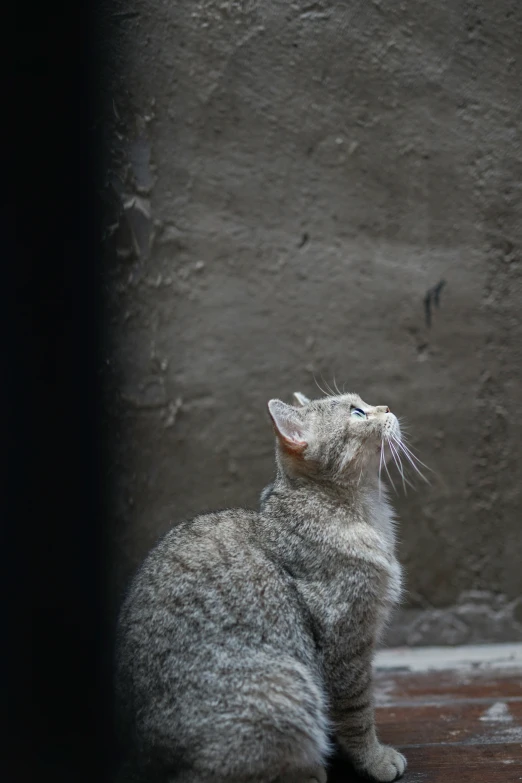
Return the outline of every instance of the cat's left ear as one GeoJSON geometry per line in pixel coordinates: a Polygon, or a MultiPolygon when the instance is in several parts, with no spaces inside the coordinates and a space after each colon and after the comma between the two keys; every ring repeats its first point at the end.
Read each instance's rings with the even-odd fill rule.
{"type": "Polygon", "coordinates": [[[303,406],[307,405],[310,401],[310,399],[300,392],[295,392],[293,395],[294,400],[297,404],[297,405],[302,407],[303,406]]]}
{"type": "Polygon", "coordinates": [[[275,399],[269,401],[268,407],[275,431],[282,446],[287,450],[295,453],[299,453],[304,451],[308,444],[305,438],[304,425],[300,411],[295,408],[279,400],[275,399]]]}

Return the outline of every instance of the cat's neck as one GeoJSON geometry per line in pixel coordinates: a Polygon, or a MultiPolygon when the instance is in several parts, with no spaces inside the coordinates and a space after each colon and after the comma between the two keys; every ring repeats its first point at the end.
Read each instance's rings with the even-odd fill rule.
{"type": "Polygon", "coordinates": [[[395,528],[393,511],[388,501],[385,485],[379,486],[378,479],[360,480],[358,484],[336,487],[304,480],[295,479],[279,474],[270,493],[263,503],[260,516],[260,527],[266,536],[266,541],[281,555],[299,559],[299,552],[308,551],[307,546],[322,551],[326,541],[330,545],[335,541],[343,543],[346,534],[350,529],[356,535],[372,541],[377,548],[393,556],[395,549],[395,528]]]}
{"type": "Polygon", "coordinates": [[[279,470],[269,496],[264,503],[263,513],[280,515],[285,514],[294,517],[308,518],[326,515],[346,520],[347,524],[355,518],[373,523],[380,510],[388,516],[390,512],[386,487],[380,484],[377,476],[370,473],[364,474],[342,484],[325,481],[318,482],[299,477],[290,477],[279,470]]]}

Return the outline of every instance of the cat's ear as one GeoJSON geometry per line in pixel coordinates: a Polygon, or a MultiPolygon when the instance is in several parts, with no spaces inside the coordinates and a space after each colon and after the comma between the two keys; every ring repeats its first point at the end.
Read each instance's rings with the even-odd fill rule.
{"type": "Polygon", "coordinates": [[[294,400],[297,404],[299,406],[304,406],[310,402],[309,398],[308,398],[303,394],[300,392],[295,392],[293,395],[294,400]]]}
{"type": "Polygon", "coordinates": [[[277,399],[269,400],[268,406],[269,412],[277,435],[282,446],[286,449],[293,452],[302,452],[308,444],[305,439],[304,426],[300,413],[295,407],[288,405],[277,399]]]}

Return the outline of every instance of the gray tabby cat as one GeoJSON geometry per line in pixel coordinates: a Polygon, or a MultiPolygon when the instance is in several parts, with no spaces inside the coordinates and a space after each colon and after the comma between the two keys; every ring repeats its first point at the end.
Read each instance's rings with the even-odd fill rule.
{"type": "Polygon", "coordinates": [[[260,511],[228,510],[197,517],[170,530],[148,556],[133,581],[120,613],[118,637],[117,684],[128,755],[121,780],[166,783],[325,783],[325,766],[334,740],[358,771],[376,781],[393,781],[403,774],[407,760],[393,748],[380,744],[376,734],[372,693],[372,659],[374,648],[401,591],[401,569],[395,557],[394,519],[379,477],[384,452],[400,443],[399,422],[386,406],[371,407],[353,393],[312,401],[297,393],[295,407],[273,399],[268,406],[276,434],[277,478],[262,494],[260,511]]]}

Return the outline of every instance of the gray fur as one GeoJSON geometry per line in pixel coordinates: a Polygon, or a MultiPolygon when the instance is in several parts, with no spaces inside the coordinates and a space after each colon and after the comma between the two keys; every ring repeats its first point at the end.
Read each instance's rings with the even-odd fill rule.
{"type": "Polygon", "coordinates": [[[260,510],[262,511],[267,501],[271,495],[273,491],[274,487],[274,482],[272,482],[263,489],[260,496],[260,510]]]}
{"type": "Polygon", "coordinates": [[[300,397],[301,408],[273,400],[268,404],[276,435],[277,477],[262,493],[259,513],[238,509],[201,516],[172,529],[149,554],[134,580],[122,607],[118,628],[117,679],[120,715],[129,755],[120,780],[146,783],[301,783],[325,780],[325,768],[333,737],[357,768],[375,781],[391,781],[402,775],[406,763],[402,754],[377,742],[372,695],[372,657],[377,640],[401,592],[401,573],[395,554],[393,515],[377,476],[383,439],[400,436],[398,421],[385,407],[373,408],[352,394],[313,401],[300,397]],[[366,417],[351,412],[355,405],[366,417]]]}

